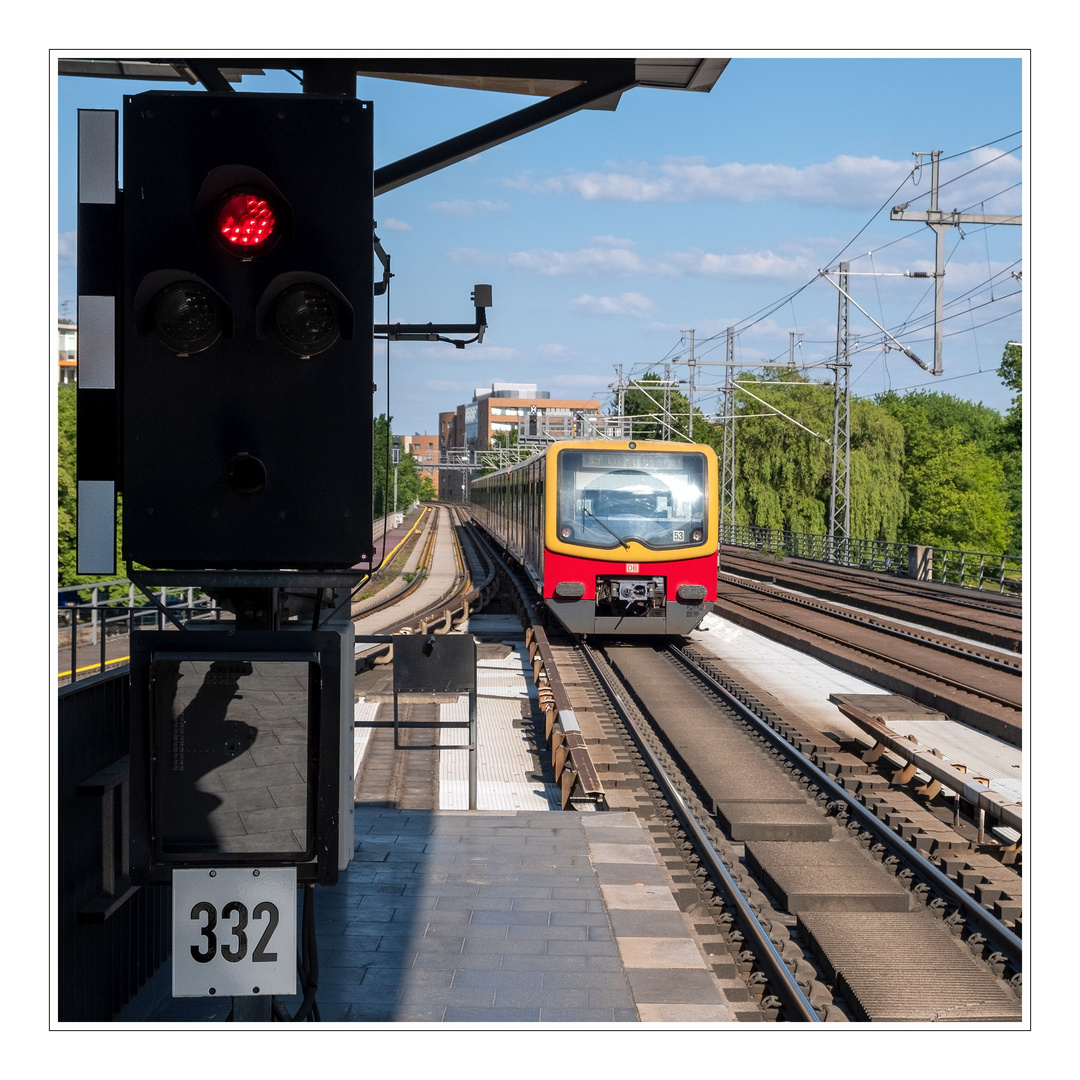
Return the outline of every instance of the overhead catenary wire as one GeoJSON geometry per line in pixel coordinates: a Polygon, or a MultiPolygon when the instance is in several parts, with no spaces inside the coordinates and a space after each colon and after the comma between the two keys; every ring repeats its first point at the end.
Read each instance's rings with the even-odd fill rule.
{"type": "MultiPolygon", "coordinates": [[[[786,304],[791,304],[794,313],[793,300],[820,276],[820,273],[814,278],[776,300],[760,308],[755,312],[736,322],[729,328],[710,336],[698,339],[696,351],[699,358],[708,354],[722,346],[729,332],[733,332],[738,336],[767,318],[786,304]]],[[[914,167],[886,200],[830,262],[828,266],[835,266],[843,256],[881,213],[887,207],[891,206],[896,196],[904,185],[916,177],[922,167],[921,164],[914,167]]],[[[952,183],[964,177],[969,176],[1013,153],[1021,147],[1013,147],[951,179],[946,183],[952,183]]],[[[979,290],[988,288],[992,290],[993,282],[998,275],[992,273],[987,280],[969,290],[959,298],[955,298],[947,302],[946,306],[952,306],[970,296],[977,295],[979,290]]],[[[1017,132],[949,156],[942,160],[952,160],[1015,137],[1017,132]]],[[[910,238],[921,232],[920,228],[876,248],[878,252],[910,238]]],[[[899,328],[893,328],[893,332],[905,332],[911,320],[916,318],[917,305],[908,318],[901,323],[899,328]]],[[[762,358],[747,366],[769,366],[776,362],[762,358]]],[[[862,352],[881,347],[879,342],[856,351],[862,352]]],[[[1000,195],[1015,189],[1019,185],[1010,185],[996,194],[1000,195]]],[[[988,325],[1001,319],[987,320],[978,326],[988,325]]],[[[667,352],[664,360],[668,359],[679,345],[667,352]]],[[[975,206],[987,201],[983,199],[971,205],[975,206]]],[[[873,251],[868,253],[873,264],[873,251]]],[[[973,325],[971,331],[980,328],[973,325]]],[[[864,256],[853,256],[858,259],[864,256]]],[[[994,297],[992,303],[999,298],[994,297]]],[[[999,318],[1010,317],[1006,315],[999,318]]],[[[704,391],[704,386],[699,384],[704,391]]],[[[996,195],[987,198],[995,198],[996,195]]],[[[1005,270],[1002,274],[1009,272],[1005,270]]]]}

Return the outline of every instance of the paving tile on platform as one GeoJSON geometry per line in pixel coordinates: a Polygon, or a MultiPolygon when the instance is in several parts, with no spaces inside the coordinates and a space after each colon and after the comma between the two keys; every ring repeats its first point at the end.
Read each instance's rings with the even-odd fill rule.
{"type": "Polygon", "coordinates": [[[700,969],[704,967],[704,963],[696,944],[688,938],[642,937],[623,937],[619,941],[620,953],[626,968],[681,968],[700,969]]]}
{"type": "Polygon", "coordinates": [[[624,909],[651,910],[656,911],[671,910],[678,911],[677,905],[669,888],[665,885],[623,885],[614,884],[600,886],[605,903],[609,910],[624,909]]]}

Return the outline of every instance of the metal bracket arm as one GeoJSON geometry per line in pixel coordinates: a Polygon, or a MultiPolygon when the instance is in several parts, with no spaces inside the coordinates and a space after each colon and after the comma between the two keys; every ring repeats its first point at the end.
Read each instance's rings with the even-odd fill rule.
{"type": "Polygon", "coordinates": [[[920,358],[904,345],[871,316],[836,282],[831,279],[827,270],[820,270],[819,275],[825,278],[865,316],[894,343],[896,347],[922,368],[933,374],[940,374],[940,371],[932,371],[920,358]]]}

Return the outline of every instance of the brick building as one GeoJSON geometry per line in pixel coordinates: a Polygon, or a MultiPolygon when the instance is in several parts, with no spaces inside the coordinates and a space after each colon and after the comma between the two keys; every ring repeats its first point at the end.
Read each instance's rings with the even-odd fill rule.
{"type": "Polygon", "coordinates": [[[458,450],[482,450],[491,448],[493,436],[520,433],[541,439],[554,440],[581,437],[595,431],[600,419],[600,402],[596,400],[553,399],[548,391],[539,391],[536,385],[494,382],[490,390],[481,387],[476,390],[472,402],[458,406],[455,412],[440,413],[439,422],[439,446],[442,453],[458,450]]]}
{"type": "Polygon", "coordinates": [[[418,471],[422,477],[428,477],[432,482],[437,495],[439,495],[439,471],[436,467],[439,461],[440,445],[440,440],[438,436],[417,433],[412,435],[400,435],[400,444],[402,453],[412,455],[416,463],[418,471]]]}

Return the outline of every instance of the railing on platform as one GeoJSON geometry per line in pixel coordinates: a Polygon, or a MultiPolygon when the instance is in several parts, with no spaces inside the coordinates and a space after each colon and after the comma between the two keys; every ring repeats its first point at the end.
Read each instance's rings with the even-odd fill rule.
{"type": "MultiPolygon", "coordinates": [[[[163,629],[168,621],[165,615],[125,577],[57,588],[59,643],[58,676],[67,684],[126,662],[127,656],[108,658],[106,648],[107,639],[130,633],[134,629],[163,629]],[[94,661],[79,666],[80,650],[84,661],[93,649],[94,661]]],[[[221,620],[223,612],[211,599],[197,589],[185,587],[163,587],[154,591],[157,601],[181,622],[221,620]]],[[[396,525],[392,519],[402,516],[402,511],[373,521],[373,536],[377,540],[396,525]]]]}
{"type": "Polygon", "coordinates": [[[984,590],[993,589],[1001,593],[1020,597],[1022,593],[1022,558],[966,551],[934,546],[921,547],[904,542],[842,538],[748,525],[722,526],[720,536],[721,543],[776,555],[787,555],[863,569],[984,590]]]}
{"type": "MultiPolygon", "coordinates": [[[[136,629],[163,629],[169,622],[162,610],[145,598],[127,578],[66,587],[57,590],[58,634],[59,656],[66,657],[66,661],[58,659],[58,675],[66,681],[75,682],[77,678],[104,672],[106,668],[125,661],[126,657],[108,657],[106,646],[110,638],[114,640],[136,629]],[[79,664],[80,648],[84,660],[92,649],[96,657],[89,663],[79,664]]],[[[181,622],[219,620],[223,612],[210,598],[193,588],[164,587],[154,591],[156,600],[181,622]]]]}
{"type": "Polygon", "coordinates": [[[106,673],[58,688],[54,797],[53,807],[57,831],[54,871],[57,962],[57,1019],[63,1022],[108,1022],[162,965],[169,954],[171,887],[132,888],[128,877],[126,788],[129,745],[129,688],[125,674],[106,673]]]}

